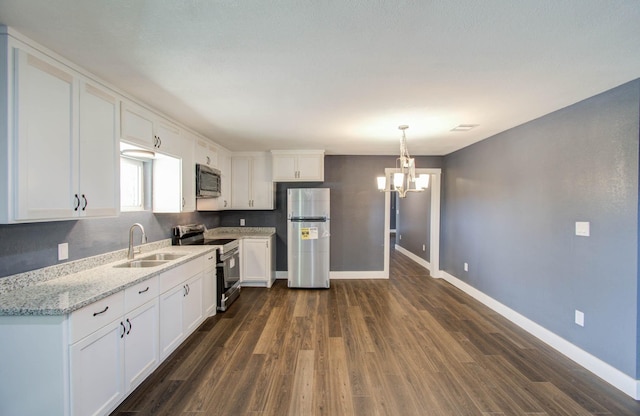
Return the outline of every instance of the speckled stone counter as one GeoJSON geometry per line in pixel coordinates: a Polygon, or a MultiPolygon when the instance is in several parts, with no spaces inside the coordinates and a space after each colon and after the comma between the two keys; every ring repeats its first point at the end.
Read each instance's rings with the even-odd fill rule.
{"type": "Polygon", "coordinates": [[[277,232],[276,231],[275,227],[218,227],[218,228],[207,230],[205,234],[206,238],[234,238],[238,239],[247,238],[262,238],[269,237],[277,232]]]}
{"type": "Polygon", "coordinates": [[[159,274],[183,264],[215,249],[211,246],[171,246],[170,239],[142,246],[142,254],[136,254],[136,258],[160,252],[180,254],[184,256],[158,266],[145,268],[117,268],[113,266],[126,262],[127,249],[53,266],[1,279],[2,283],[2,290],[0,294],[0,316],[43,315],[64,315],[159,274]]]}

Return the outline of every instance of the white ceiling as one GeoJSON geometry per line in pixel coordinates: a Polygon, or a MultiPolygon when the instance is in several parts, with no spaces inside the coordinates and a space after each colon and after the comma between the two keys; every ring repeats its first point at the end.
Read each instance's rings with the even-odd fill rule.
{"type": "Polygon", "coordinates": [[[0,23],[6,24],[231,150],[324,149],[330,154],[398,154],[399,124],[409,124],[408,147],[413,155],[443,155],[628,81],[640,77],[640,2],[636,0],[298,0],[225,0],[0,0],[0,23]],[[469,132],[450,132],[458,124],[479,124],[469,132]]]}

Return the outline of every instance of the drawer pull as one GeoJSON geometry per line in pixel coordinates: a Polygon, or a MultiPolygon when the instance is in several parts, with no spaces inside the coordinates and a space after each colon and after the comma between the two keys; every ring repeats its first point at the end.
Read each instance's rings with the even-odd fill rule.
{"type": "Polygon", "coordinates": [[[149,289],[149,287],[145,287],[147,288],[138,292],[140,294],[147,292],[149,289]]]}
{"type": "Polygon", "coordinates": [[[108,309],[110,307],[106,306],[103,311],[93,313],[93,315],[94,317],[101,314],[105,313],[108,309]]]}

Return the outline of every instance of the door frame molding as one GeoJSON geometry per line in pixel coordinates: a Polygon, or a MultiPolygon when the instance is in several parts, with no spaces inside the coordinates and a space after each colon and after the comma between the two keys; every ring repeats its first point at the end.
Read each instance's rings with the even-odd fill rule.
{"type": "MultiPolygon", "coordinates": [[[[429,269],[432,278],[440,278],[441,274],[439,258],[440,258],[440,245],[441,191],[441,183],[442,169],[438,168],[416,168],[416,174],[430,174],[431,197],[430,216],[431,225],[430,246],[430,262],[423,261],[425,266],[429,269]]],[[[385,192],[384,249],[384,274],[385,278],[389,278],[390,222],[390,204],[391,192],[385,192]]],[[[385,176],[389,182],[393,173],[399,172],[399,169],[393,168],[385,168],[385,176]]],[[[413,257],[409,256],[415,261],[418,257],[413,257]]]]}

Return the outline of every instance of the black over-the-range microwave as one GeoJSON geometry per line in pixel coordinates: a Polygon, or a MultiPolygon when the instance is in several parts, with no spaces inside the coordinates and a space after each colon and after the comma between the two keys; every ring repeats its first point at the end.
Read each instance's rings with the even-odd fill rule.
{"type": "Polygon", "coordinates": [[[219,197],[221,193],[221,172],[217,169],[212,168],[206,165],[200,164],[196,164],[196,198],[210,198],[219,197]]]}

